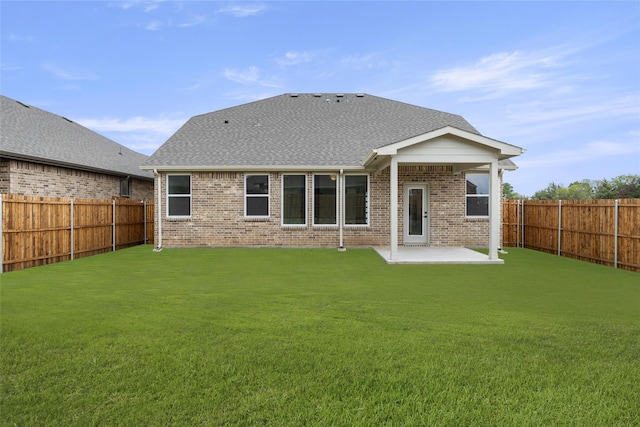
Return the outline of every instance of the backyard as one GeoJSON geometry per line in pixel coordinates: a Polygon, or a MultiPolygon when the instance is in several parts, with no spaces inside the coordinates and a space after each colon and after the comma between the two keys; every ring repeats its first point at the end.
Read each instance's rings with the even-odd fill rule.
{"type": "Polygon", "coordinates": [[[0,275],[0,424],[9,426],[248,425],[296,426],[303,425],[408,425],[617,426],[640,425],[640,274],[523,249],[508,249],[504,265],[388,265],[371,249],[350,249],[342,254],[334,249],[165,249],[157,254],[147,245],[0,275]]]}

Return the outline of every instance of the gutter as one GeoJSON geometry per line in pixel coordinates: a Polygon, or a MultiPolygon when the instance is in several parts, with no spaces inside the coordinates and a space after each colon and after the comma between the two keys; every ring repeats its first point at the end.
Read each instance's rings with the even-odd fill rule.
{"type": "Polygon", "coordinates": [[[338,202],[339,212],[338,218],[339,224],[339,244],[338,251],[341,252],[347,251],[343,244],[343,229],[345,204],[344,193],[344,170],[340,169],[339,177],[338,182],[338,192],[339,198],[338,202]]]}
{"type": "Polygon", "coordinates": [[[347,166],[334,165],[330,166],[324,165],[304,165],[300,166],[288,165],[225,165],[221,166],[205,165],[197,165],[193,166],[185,165],[178,165],[174,166],[168,165],[163,165],[159,166],[140,166],[142,170],[173,172],[215,171],[228,172],[308,172],[312,171],[331,172],[335,173],[336,169],[357,172],[366,170],[366,166],[355,166],[351,165],[347,166]]]}
{"type": "Polygon", "coordinates": [[[154,175],[157,179],[158,184],[157,199],[157,222],[158,236],[158,240],[157,244],[153,250],[155,252],[160,252],[162,249],[162,217],[161,194],[161,190],[162,186],[161,181],[162,181],[161,177],[158,173],[157,169],[153,169],[154,175]]]}
{"type": "Polygon", "coordinates": [[[365,159],[363,162],[363,166],[365,167],[374,160],[378,153],[377,149],[373,149],[365,159]]]}

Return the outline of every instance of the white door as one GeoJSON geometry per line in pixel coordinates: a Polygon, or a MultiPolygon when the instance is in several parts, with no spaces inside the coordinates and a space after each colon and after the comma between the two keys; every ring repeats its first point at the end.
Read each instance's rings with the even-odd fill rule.
{"type": "Polygon", "coordinates": [[[429,211],[428,213],[429,200],[428,185],[424,184],[409,184],[405,185],[404,204],[404,244],[429,244],[429,211]]]}

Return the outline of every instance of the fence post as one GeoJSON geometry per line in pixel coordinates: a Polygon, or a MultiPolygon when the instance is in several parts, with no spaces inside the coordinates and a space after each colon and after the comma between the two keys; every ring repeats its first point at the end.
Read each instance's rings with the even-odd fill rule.
{"type": "Polygon", "coordinates": [[[516,247],[520,247],[520,199],[516,200],[516,210],[515,214],[516,218],[516,227],[515,231],[516,237],[516,247]]]}
{"type": "Polygon", "coordinates": [[[524,248],[526,247],[525,240],[525,200],[522,200],[521,213],[522,217],[521,228],[522,237],[521,235],[521,247],[524,248]]]}
{"type": "Polygon", "coordinates": [[[618,239],[619,217],[619,200],[616,198],[614,206],[614,268],[618,268],[618,239]]]}
{"type": "Polygon", "coordinates": [[[2,234],[3,228],[3,223],[2,206],[3,208],[2,194],[0,194],[0,274],[2,274],[4,265],[3,260],[3,232],[2,234]]]}
{"type": "Polygon", "coordinates": [[[74,200],[75,199],[71,198],[70,203],[70,252],[71,250],[70,259],[74,260],[75,243],[74,230],[74,200]]]}
{"type": "Polygon", "coordinates": [[[557,255],[560,256],[561,254],[561,235],[562,215],[562,200],[559,200],[558,207],[558,234],[557,251],[557,255]]]}
{"type": "Polygon", "coordinates": [[[112,251],[116,251],[116,202],[115,198],[112,202],[112,221],[113,219],[112,226],[112,251]]]}
{"type": "Polygon", "coordinates": [[[147,207],[146,200],[143,200],[143,216],[144,236],[144,243],[146,246],[147,242],[147,207]]]}

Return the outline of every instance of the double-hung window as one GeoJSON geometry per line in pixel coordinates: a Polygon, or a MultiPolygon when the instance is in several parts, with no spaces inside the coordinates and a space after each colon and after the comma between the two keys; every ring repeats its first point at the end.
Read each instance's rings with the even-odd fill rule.
{"type": "Polygon", "coordinates": [[[489,217],[489,175],[485,173],[466,173],[466,213],[467,217],[489,217]]]}
{"type": "Polygon", "coordinates": [[[337,202],[336,181],[337,175],[314,175],[313,204],[313,225],[337,225],[337,202]]]}
{"type": "Polygon", "coordinates": [[[192,198],[191,189],[191,175],[167,175],[167,217],[191,217],[191,202],[192,198]]]}
{"type": "Polygon", "coordinates": [[[260,218],[265,218],[269,217],[269,175],[245,175],[245,217],[260,218]]]}
{"type": "Polygon", "coordinates": [[[306,175],[283,175],[282,182],[282,225],[306,225],[306,175]]]}
{"type": "Polygon", "coordinates": [[[122,178],[120,181],[120,197],[124,197],[126,198],[130,197],[131,178],[127,177],[126,178],[122,178]]]}
{"type": "Polygon", "coordinates": [[[368,225],[368,200],[369,196],[368,191],[368,175],[345,175],[344,180],[344,225],[368,225]]]}

